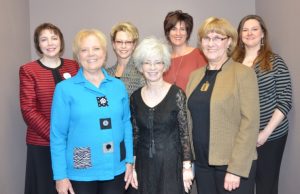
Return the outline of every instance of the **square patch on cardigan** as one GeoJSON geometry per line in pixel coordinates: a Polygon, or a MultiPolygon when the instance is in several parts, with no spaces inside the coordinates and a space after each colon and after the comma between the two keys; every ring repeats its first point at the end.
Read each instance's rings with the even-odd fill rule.
{"type": "Polygon", "coordinates": [[[111,125],[112,127],[111,123],[111,119],[109,118],[102,118],[104,119],[100,119],[100,127],[102,130],[105,129],[111,129],[111,125]]]}
{"type": "Polygon", "coordinates": [[[104,107],[108,106],[108,101],[106,97],[104,96],[100,97],[96,97],[97,103],[99,108],[100,107],[104,107]]]}
{"type": "Polygon", "coordinates": [[[78,147],[74,149],[73,157],[74,167],[76,169],[84,169],[92,167],[91,158],[91,151],[90,147],[78,147]]]}

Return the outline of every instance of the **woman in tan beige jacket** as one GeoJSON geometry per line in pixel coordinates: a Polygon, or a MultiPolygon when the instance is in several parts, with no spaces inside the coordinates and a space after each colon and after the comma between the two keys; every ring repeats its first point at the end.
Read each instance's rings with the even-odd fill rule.
{"type": "Polygon", "coordinates": [[[237,32],[229,22],[222,18],[209,17],[200,28],[198,33],[200,45],[203,52],[207,59],[208,63],[206,67],[194,71],[191,75],[186,90],[188,99],[187,104],[189,111],[190,134],[195,156],[195,176],[197,184],[197,189],[199,194],[218,194],[230,192],[236,194],[248,194],[252,193],[254,185],[254,177],[257,157],[256,148],[256,141],[258,133],[259,123],[259,106],[258,89],[256,76],[253,70],[243,65],[232,60],[230,57],[237,41],[237,32]]]}

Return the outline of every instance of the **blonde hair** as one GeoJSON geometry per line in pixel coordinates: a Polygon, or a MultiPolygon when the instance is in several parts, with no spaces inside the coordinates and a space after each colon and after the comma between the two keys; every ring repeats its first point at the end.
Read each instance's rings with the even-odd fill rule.
{"type": "Polygon", "coordinates": [[[128,33],[132,38],[134,43],[138,42],[139,37],[139,33],[138,30],[132,23],[128,22],[121,22],[112,27],[111,34],[110,32],[111,41],[114,42],[116,37],[117,33],[121,31],[128,33]]]}
{"type": "Polygon", "coordinates": [[[237,32],[230,22],[223,18],[212,17],[208,17],[200,27],[198,31],[198,39],[200,43],[202,39],[202,38],[206,36],[210,33],[214,32],[228,37],[229,38],[231,38],[231,42],[228,49],[227,54],[229,56],[231,56],[234,50],[237,43],[237,32]]]}
{"type": "Polygon", "coordinates": [[[82,29],[76,34],[74,39],[72,48],[73,52],[73,56],[76,61],[79,62],[78,60],[78,56],[81,46],[83,40],[89,36],[95,36],[98,40],[102,48],[106,53],[107,51],[107,41],[105,35],[100,31],[96,29],[82,29]]]}

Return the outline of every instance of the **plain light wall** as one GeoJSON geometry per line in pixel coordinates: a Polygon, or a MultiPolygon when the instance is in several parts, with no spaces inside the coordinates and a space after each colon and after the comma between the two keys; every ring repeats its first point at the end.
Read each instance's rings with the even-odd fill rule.
{"type": "Polygon", "coordinates": [[[29,9],[29,0],[1,0],[0,13],[0,24],[1,28],[0,35],[0,40],[1,44],[0,49],[0,59],[1,57],[0,74],[1,91],[0,102],[0,153],[1,157],[0,162],[0,194],[21,194],[24,190],[25,167],[26,159],[26,151],[25,136],[26,128],[19,109],[19,87],[18,70],[20,65],[25,62],[30,60],[29,9]]]}
{"type": "Polygon", "coordinates": [[[256,0],[256,13],[263,17],[268,28],[271,40],[271,44],[274,51],[275,52],[282,56],[289,68],[292,77],[293,93],[293,110],[289,113],[290,129],[285,150],[281,167],[281,171],[279,185],[279,193],[286,194],[299,194],[300,190],[300,186],[299,182],[300,178],[300,170],[299,166],[300,160],[300,140],[299,142],[300,132],[299,128],[300,124],[299,116],[300,104],[300,86],[299,88],[300,79],[299,75],[300,69],[299,60],[300,42],[299,38],[300,30],[300,21],[299,23],[300,14],[299,10],[300,2],[293,0],[287,0],[283,1],[279,0],[256,0]]]}
{"type": "MultiPolygon", "coordinates": [[[[180,9],[192,15],[194,19],[194,28],[190,43],[193,46],[197,46],[197,40],[196,33],[203,20],[210,16],[224,17],[231,21],[233,25],[237,25],[239,19],[246,14],[255,12],[255,7],[254,0],[243,1],[237,0],[228,0],[224,1],[212,0],[209,1],[205,0],[153,0],[149,1],[135,0],[126,1],[114,0],[105,1],[91,0],[85,2],[78,0],[54,0],[50,1],[46,0],[30,0],[30,23],[31,35],[36,26],[41,23],[47,21],[51,22],[60,27],[64,34],[66,42],[66,48],[65,57],[72,58],[71,47],[74,35],[82,28],[95,28],[99,29],[105,33],[108,39],[109,46],[108,55],[108,66],[115,65],[115,55],[111,48],[110,39],[109,34],[112,26],[121,21],[130,21],[138,27],[141,39],[146,36],[153,35],[164,39],[163,22],[166,15],[169,11],[180,9]]],[[[33,45],[31,47],[32,59],[37,58],[33,45]]]]}

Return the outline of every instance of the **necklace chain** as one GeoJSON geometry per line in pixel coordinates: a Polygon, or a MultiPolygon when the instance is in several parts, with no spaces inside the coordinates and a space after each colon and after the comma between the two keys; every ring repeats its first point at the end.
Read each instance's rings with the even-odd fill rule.
{"type": "MultiPolygon", "coordinates": [[[[181,66],[183,59],[184,55],[182,55],[178,66],[175,75],[174,73],[173,84],[177,85],[176,84],[177,78],[180,68],[181,70],[181,66]]],[[[172,64],[175,60],[173,58],[172,64]]]]}
{"type": "Polygon", "coordinates": [[[210,69],[209,66],[207,68],[205,72],[205,76],[208,76],[208,72],[209,70],[211,71],[215,71],[211,76],[210,74],[210,78],[203,83],[200,89],[201,92],[207,92],[207,90],[208,90],[210,86],[210,82],[214,81],[212,80],[215,79],[218,73],[219,72],[221,71],[223,66],[229,59],[228,57],[225,62],[219,67],[221,68],[216,69],[218,68],[210,69]]]}

